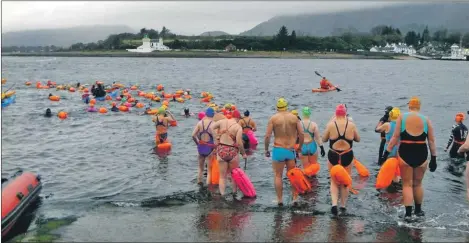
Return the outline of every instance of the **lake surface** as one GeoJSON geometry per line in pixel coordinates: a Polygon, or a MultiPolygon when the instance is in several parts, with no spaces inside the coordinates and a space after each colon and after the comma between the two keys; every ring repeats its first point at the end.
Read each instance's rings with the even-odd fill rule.
{"type": "MultiPolygon", "coordinates": [[[[294,241],[357,241],[366,242],[411,241],[469,241],[469,213],[463,173],[466,163],[452,160],[443,152],[456,113],[469,110],[469,62],[366,60],[293,60],[271,59],[90,58],[3,57],[2,62],[2,77],[9,79],[5,87],[16,83],[16,103],[2,109],[2,177],[7,177],[19,169],[40,173],[43,179],[42,202],[35,215],[41,219],[75,218],[74,222],[57,230],[61,241],[294,241]],[[34,81],[49,79],[58,83],[92,83],[97,79],[109,84],[115,81],[130,84],[139,84],[144,91],[155,91],[156,85],[162,83],[168,92],[189,87],[196,98],[202,91],[212,91],[218,104],[235,103],[240,110],[249,109],[259,128],[257,133],[260,143],[256,152],[248,158],[247,172],[258,192],[257,200],[222,201],[218,195],[199,189],[196,183],[197,151],[190,136],[197,119],[178,116],[179,126],[170,129],[169,136],[173,143],[172,155],[162,159],[151,152],[154,142],[154,127],[149,116],[139,116],[135,110],[130,113],[87,113],[80,93],[50,90],[36,90],[34,81]],[[321,170],[314,182],[314,191],[302,199],[299,207],[276,208],[271,161],[263,156],[263,138],[268,118],[275,113],[275,101],[283,95],[292,108],[313,107],[312,119],[318,123],[322,132],[338,103],[346,103],[362,137],[361,142],[354,144],[355,155],[371,172],[370,178],[359,178],[354,171],[354,184],[361,193],[351,196],[348,203],[348,215],[335,219],[330,214],[329,183],[326,158],[320,158],[321,170]],[[438,170],[433,173],[427,172],[424,179],[425,198],[423,205],[427,217],[417,222],[404,224],[402,217],[401,193],[379,192],[373,187],[379,167],[377,161],[380,136],[373,131],[386,105],[393,105],[405,109],[409,96],[421,96],[423,113],[431,119],[435,130],[438,153],[438,170]],[[342,88],[342,92],[311,93],[311,89],[318,87],[319,79],[313,72],[317,71],[342,88]],[[55,115],[60,109],[69,112],[69,119],[63,120],[42,117],[46,108],[51,108],[55,115]],[[47,99],[49,92],[62,96],[61,102],[52,102],[47,99]],[[33,81],[33,85],[26,88],[24,81],[33,81]]],[[[195,113],[206,108],[197,98],[183,104],[171,103],[172,112],[180,114],[185,106],[195,113]]],[[[284,186],[287,205],[291,200],[290,188],[284,186]]],[[[30,232],[39,226],[37,219],[30,225],[30,232]]],[[[109,104],[98,101],[98,106],[109,104]]]]}

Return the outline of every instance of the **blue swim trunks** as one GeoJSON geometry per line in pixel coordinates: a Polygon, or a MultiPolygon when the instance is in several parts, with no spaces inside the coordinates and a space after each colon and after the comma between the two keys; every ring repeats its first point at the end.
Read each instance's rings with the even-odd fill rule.
{"type": "Polygon", "coordinates": [[[274,147],[272,150],[272,160],[276,162],[280,162],[282,163],[287,161],[288,160],[293,160],[296,158],[296,154],[294,150],[293,149],[289,149],[278,147],[274,147]]]}
{"type": "Polygon", "coordinates": [[[312,141],[314,142],[312,142],[308,144],[303,144],[301,151],[301,154],[305,156],[313,155],[315,154],[317,150],[317,146],[316,142],[312,141]]]}

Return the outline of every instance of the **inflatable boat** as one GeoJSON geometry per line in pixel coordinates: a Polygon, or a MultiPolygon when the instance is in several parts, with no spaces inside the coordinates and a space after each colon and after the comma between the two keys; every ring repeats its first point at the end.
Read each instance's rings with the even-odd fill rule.
{"type": "Polygon", "coordinates": [[[2,238],[13,228],[20,217],[31,204],[38,198],[42,185],[40,181],[40,176],[37,175],[30,172],[20,172],[13,178],[8,180],[6,179],[2,179],[2,238]]]}

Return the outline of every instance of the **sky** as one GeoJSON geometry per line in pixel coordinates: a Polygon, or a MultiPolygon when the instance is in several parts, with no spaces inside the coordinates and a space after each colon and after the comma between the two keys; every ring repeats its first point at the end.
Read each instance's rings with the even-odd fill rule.
{"type": "Polygon", "coordinates": [[[193,1],[141,1],[137,2],[125,1],[112,2],[88,1],[84,2],[80,1],[61,2],[57,1],[42,2],[32,1],[2,1],[2,32],[16,31],[32,29],[46,29],[90,25],[126,25],[136,30],[143,28],[151,28],[160,30],[164,25],[174,33],[189,35],[197,35],[203,32],[219,30],[235,34],[251,29],[258,24],[276,16],[303,13],[325,13],[395,4],[399,2],[384,2],[320,1],[316,2],[312,1],[260,1],[256,2],[244,1],[205,1],[201,2],[193,1]]]}

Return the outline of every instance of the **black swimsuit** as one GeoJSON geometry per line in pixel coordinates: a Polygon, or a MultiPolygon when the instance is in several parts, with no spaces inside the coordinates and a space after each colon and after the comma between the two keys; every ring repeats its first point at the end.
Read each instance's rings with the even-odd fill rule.
{"type": "Polygon", "coordinates": [[[401,124],[400,143],[398,151],[398,155],[405,163],[414,168],[418,167],[425,163],[428,157],[428,151],[426,142],[427,138],[428,127],[425,119],[421,114],[417,114],[422,120],[424,124],[424,131],[418,136],[413,136],[408,133],[405,129],[405,123],[409,113],[404,113],[401,124]]]}
{"type": "MultiPolygon", "coordinates": [[[[157,134],[157,136],[159,139],[160,143],[164,143],[166,141],[167,137],[167,133],[163,133],[161,134],[157,134]]],[[[156,120],[157,119],[156,123],[156,127],[161,126],[167,127],[164,124],[164,122],[160,122],[157,116],[156,120]]]]}
{"type": "Polygon", "coordinates": [[[345,128],[343,135],[340,135],[340,133],[336,122],[334,122],[338,133],[338,138],[336,139],[329,139],[330,145],[330,149],[328,153],[328,159],[331,164],[334,165],[340,164],[345,167],[349,166],[353,161],[354,157],[353,150],[352,151],[353,144],[353,140],[350,140],[345,137],[346,132],[348,125],[348,120],[347,120],[345,128]],[[345,141],[350,145],[350,149],[343,151],[334,150],[332,147],[338,140],[343,140],[345,141]]]}

